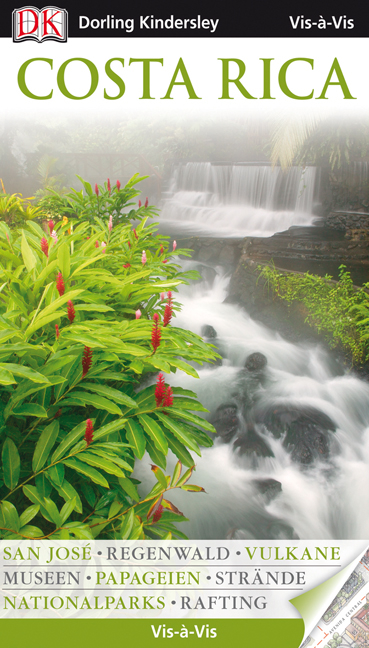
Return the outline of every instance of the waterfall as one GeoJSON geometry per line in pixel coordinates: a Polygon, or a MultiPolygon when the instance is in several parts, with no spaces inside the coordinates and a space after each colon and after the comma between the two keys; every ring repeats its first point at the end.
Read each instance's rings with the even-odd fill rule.
{"type": "Polygon", "coordinates": [[[176,223],[177,228],[203,232],[210,236],[216,234],[222,236],[270,236],[276,232],[285,230],[294,225],[310,225],[314,219],[312,212],[316,185],[317,172],[315,167],[292,168],[285,173],[280,167],[241,165],[216,165],[208,163],[189,163],[175,167],[170,181],[169,190],[163,201],[162,220],[176,223]]]}
{"type": "MultiPolygon", "coordinates": [[[[218,539],[227,537],[257,539],[272,538],[330,539],[369,538],[369,532],[369,447],[369,384],[348,373],[321,346],[292,343],[254,320],[240,307],[225,302],[228,280],[223,269],[217,268],[214,280],[208,267],[202,266],[203,276],[210,278],[194,285],[181,287],[179,298],[183,306],[173,323],[200,334],[206,324],[214,327],[216,338],[208,340],[218,347],[223,358],[222,365],[197,367],[200,380],[178,372],[165,377],[169,384],[182,386],[197,392],[199,399],[209,411],[207,418],[213,421],[219,406],[230,405],[237,408],[238,423],[234,438],[226,441],[218,434],[213,447],[202,449],[202,458],[196,457],[196,468],[192,481],[205,488],[206,494],[172,491],[170,498],[190,520],[178,526],[191,538],[218,539]],[[279,434],[273,417],[278,410],[295,417],[298,412],[312,412],[322,426],[327,443],[309,462],[300,461],[287,442],[288,426],[279,434]],[[250,420],[260,442],[272,451],[267,455],[241,453],[235,438],[247,439],[250,434],[250,420]],[[254,352],[263,352],[268,362],[261,378],[245,369],[245,359],[254,352]]],[[[135,476],[144,481],[143,493],[153,486],[154,480],[147,482],[150,460],[147,454],[137,469],[135,476]]],[[[168,474],[176,462],[173,456],[168,462],[168,474]]],[[[198,267],[195,262],[186,261],[185,268],[198,267]]],[[[314,434],[314,424],[307,426],[307,434],[314,434]]]]}

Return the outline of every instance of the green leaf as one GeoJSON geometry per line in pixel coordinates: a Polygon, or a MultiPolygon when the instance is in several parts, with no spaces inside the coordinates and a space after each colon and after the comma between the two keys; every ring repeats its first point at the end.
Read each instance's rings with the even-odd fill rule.
{"type": "Polygon", "coordinates": [[[185,466],[191,467],[194,463],[193,459],[191,455],[183,444],[173,435],[167,432],[166,436],[170,450],[171,450],[185,466]]]}
{"type": "Polygon", "coordinates": [[[60,270],[63,276],[64,280],[68,279],[70,272],[70,256],[69,245],[64,241],[59,248],[57,256],[60,270]]]}
{"type": "Polygon", "coordinates": [[[122,523],[120,531],[120,535],[119,533],[121,539],[128,539],[130,536],[132,530],[135,517],[134,513],[134,509],[133,508],[123,517],[122,522],[122,523]]]}
{"type": "Polygon", "coordinates": [[[93,437],[93,441],[100,439],[124,428],[126,423],[127,419],[123,418],[120,418],[100,428],[95,432],[93,437]]]}
{"type": "Polygon", "coordinates": [[[86,421],[83,421],[74,428],[72,430],[59,445],[53,454],[51,458],[51,463],[57,462],[67,451],[72,446],[76,443],[78,439],[84,436],[86,428],[86,421]]]}
{"type": "Polygon", "coordinates": [[[44,407],[40,405],[33,403],[27,403],[29,404],[20,405],[16,406],[13,410],[13,414],[19,416],[32,416],[40,418],[47,418],[48,414],[44,407]]]}
{"type": "Polygon", "coordinates": [[[64,524],[69,517],[76,506],[76,499],[75,497],[72,499],[67,501],[63,506],[60,512],[61,524],[64,524]]]}
{"type": "Polygon", "coordinates": [[[167,416],[160,412],[156,412],[156,415],[166,428],[170,430],[177,438],[179,441],[201,456],[201,452],[198,445],[194,440],[188,433],[186,429],[179,423],[174,421],[167,416]]]}
{"type": "Polygon", "coordinates": [[[36,538],[41,537],[44,535],[42,531],[37,527],[30,525],[26,525],[20,528],[20,533],[30,538],[36,538]]]}
{"type": "Polygon", "coordinates": [[[142,459],[145,452],[146,442],[144,434],[141,428],[136,421],[131,419],[126,422],[125,426],[126,432],[126,436],[128,441],[132,446],[134,453],[138,459],[142,459]]]}
{"type": "Polygon", "coordinates": [[[147,438],[146,443],[146,449],[150,457],[154,462],[155,464],[159,465],[162,469],[166,470],[166,458],[164,454],[159,451],[155,445],[151,440],[152,439],[147,438]]]}
{"type": "Polygon", "coordinates": [[[16,486],[18,482],[20,474],[20,458],[17,447],[12,440],[8,437],[5,441],[3,446],[2,453],[3,477],[4,482],[7,487],[12,491],[16,486]]]}
{"type": "MultiPolygon", "coordinates": [[[[78,493],[72,485],[64,478],[62,485],[57,488],[59,495],[67,502],[72,499],[76,500],[75,501],[75,509],[78,513],[82,513],[83,511],[82,503],[78,493]]],[[[88,486],[88,484],[84,484],[81,486],[88,486]]]]}
{"type": "Polygon", "coordinates": [[[44,505],[50,517],[57,527],[60,527],[62,523],[61,521],[61,517],[58,509],[55,503],[49,498],[45,497],[44,500],[44,505]]]}
{"type": "Polygon", "coordinates": [[[22,230],[21,251],[22,256],[24,264],[26,267],[28,273],[31,273],[36,266],[37,260],[32,250],[29,245],[25,235],[24,230],[22,230]]]}
{"type": "Polygon", "coordinates": [[[141,360],[135,359],[130,365],[130,370],[131,370],[138,374],[142,374],[144,366],[143,362],[141,360]]]}
{"type": "Polygon", "coordinates": [[[54,421],[44,429],[36,445],[33,457],[32,464],[32,468],[34,473],[39,472],[44,465],[55,443],[58,436],[59,430],[59,425],[58,421],[54,421]]]}
{"type": "Polygon", "coordinates": [[[0,384],[6,385],[15,384],[16,384],[16,380],[14,378],[13,374],[9,371],[3,368],[0,368],[0,384]]]}
{"type": "Polygon", "coordinates": [[[110,519],[114,517],[120,512],[123,507],[123,504],[118,501],[114,501],[111,505],[109,511],[108,518],[110,519]]]}
{"type": "Polygon", "coordinates": [[[182,360],[181,360],[170,358],[169,362],[173,367],[177,367],[177,369],[180,369],[186,373],[190,376],[193,376],[193,378],[198,378],[199,376],[198,372],[193,367],[182,360]]]}
{"type": "MultiPolygon", "coordinates": [[[[110,412],[108,413],[119,415],[117,416],[122,416],[122,412],[120,408],[113,402],[103,397],[99,396],[92,395],[88,393],[81,391],[74,391],[69,394],[71,399],[77,399],[83,402],[85,406],[88,405],[95,407],[96,409],[100,409],[110,412]]],[[[68,398],[62,401],[62,403],[68,404],[68,398]]]]}
{"type": "Polygon", "coordinates": [[[150,357],[145,360],[146,363],[150,364],[161,371],[163,371],[166,373],[170,373],[170,365],[168,361],[156,354],[153,355],[155,356],[150,357]]]}
{"type": "Polygon", "coordinates": [[[86,463],[94,467],[96,467],[110,474],[117,475],[115,476],[122,477],[125,475],[120,468],[112,462],[105,458],[95,454],[85,451],[78,454],[78,460],[86,463]]]}
{"type": "Polygon", "coordinates": [[[21,514],[20,519],[20,524],[21,528],[26,525],[28,525],[31,520],[36,516],[40,509],[40,505],[34,504],[30,506],[21,514]]]}
{"type": "Polygon", "coordinates": [[[151,468],[161,486],[165,489],[167,489],[168,484],[167,483],[166,477],[161,469],[156,465],[152,465],[151,468]]]}
{"type": "Polygon", "coordinates": [[[134,501],[139,502],[140,500],[136,485],[128,478],[119,478],[119,483],[121,487],[134,501]]]}
{"type": "Polygon", "coordinates": [[[204,419],[196,415],[186,411],[182,410],[178,410],[173,407],[171,407],[169,411],[169,415],[176,415],[181,418],[190,421],[204,429],[212,433],[216,434],[216,430],[213,425],[204,419]]]}
{"type": "Polygon", "coordinates": [[[106,488],[110,488],[109,484],[103,475],[96,470],[90,466],[74,458],[70,458],[63,461],[66,466],[90,478],[93,482],[98,484],[106,488]]]}
{"type": "Polygon", "coordinates": [[[115,454],[107,452],[101,449],[94,446],[89,446],[89,452],[97,455],[110,461],[114,463],[121,468],[130,472],[134,469],[125,461],[115,454]]]}
{"type": "Polygon", "coordinates": [[[178,461],[174,469],[172,478],[171,482],[171,486],[175,486],[180,478],[182,469],[182,466],[181,461],[178,461]]]}
{"type": "Polygon", "coordinates": [[[62,486],[64,479],[65,472],[64,465],[60,463],[59,464],[52,466],[46,471],[45,475],[50,479],[53,484],[54,485],[58,487],[62,486]]]}
{"type": "Polygon", "coordinates": [[[0,368],[3,368],[9,371],[13,374],[22,378],[26,378],[32,382],[50,384],[49,378],[41,374],[26,366],[10,363],[0,363],[0,368]]]}
{"type": "Polygon", "coordinates": [[[44,498],[39,492],[37,488],[33,486],[26,485],[23,487],[23,491],[26,497],[36,504],[43,506],[44,504],[44,498]]]}
{"type": "Polygon", "coordinates": [[[136,402],[131,398],[124,393],[116,389],[103,385],[92,383],[81,383],[80,387],[109,398],[115,401],[131,408],[137,408],[138,406],[136,402]]]}
{"type": "Polygon", "coordinates": [[[5,526],[17,532],[20,530],[20,521],[17,510],[13,504],[7,501],[3,501],[0,505],[0,510],[5,522],[5,526]]]}
{"type": "Polygon", "coordinates": [[[144,428],[145,432],[150,436],[158,450],[166,455],[168,451],[168,444],[164,435],[159,425],[154,419],[147,415],[143,414],[138,417],[141,424],[144,428]]]}

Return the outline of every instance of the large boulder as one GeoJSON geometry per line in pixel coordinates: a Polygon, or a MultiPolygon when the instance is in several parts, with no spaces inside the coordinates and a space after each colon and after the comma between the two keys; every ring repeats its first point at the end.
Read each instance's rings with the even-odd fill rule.
{"type": "Polygon", "coordinates": [[[259,436],[253,429],[249,429],[245,435],[240,435],[235,441],[233,445],[234,449],[241,455],[254,455],[264,457],[275,457],[271,449],[261,436],[259,436]]]}
{"type": "Polygon", "coordinates": [[[259,411],[257,414],[258,421],[263,423],[277,438],[284,434],[285,436],[283,444],[291,453],[293,460],[303,464],[308,464],[319,458],[326,460],[329,456],[330,444],[330,437],[329,433],[335,431],[336,427],[333,421],[324,413],[312,407],[303,407],[285,405],[278,406],[268,411],[259,411]]]}
{"type": "Polygon", "coordinates": [[[229,442],[237,432],[239,427],[239,419],[237,413],[237,406],[233,404],[224,404],[226,405],[219,406],[216,411],[215,418],[211,421],[219,435],[224,442],[229,442]]]}
{"type": "Polygon", "coordinates": [[[259,371],[263,370],[267,364],[267,359],[265,355],[259,352],[256,352],[249,355],[246,359],[245,363],[245,367],[248,371],[252,372],[259,371]]]}

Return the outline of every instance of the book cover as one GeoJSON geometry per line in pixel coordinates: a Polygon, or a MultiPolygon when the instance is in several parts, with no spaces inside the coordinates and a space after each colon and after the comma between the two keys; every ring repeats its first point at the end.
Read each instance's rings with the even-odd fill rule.
{"type": "Polygon", "coordinates": [[[331,648],[369,646],[368,385],[369,143],[365,70],[367,39],[365,19],[359,10],[247,7],[247,21],[236,6],[170,7],[72,4],[61,6],[4,6],[1,26],[2,92],[0,134],[0,624],[3,641],[39,646],[134,642],[147,646],[245,643],[252,646],[331,648]]]}

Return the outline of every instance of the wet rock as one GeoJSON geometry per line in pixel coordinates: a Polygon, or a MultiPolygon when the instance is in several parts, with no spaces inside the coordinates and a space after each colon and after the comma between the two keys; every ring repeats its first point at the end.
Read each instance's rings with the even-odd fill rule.
{"type": "Polygon", "coordinates": [[[250,455],[255,454],[256,456],[269,457],[275,457],[271,449],[265,441],[253,430],[248,430],[247,434],[243,436],[243,435],[237,438],[233,445],[234,449],[237,450],[240,455],[250,455]]]}
{"type": "Polygon", "coordinates": [[[226,404],[217,408],[215,418],[211,421],[218,433],[224,442],[229,442],[234,435],[236,434],[239,427],[239,419],[237,413],[237,406],[230,404],[226,404]]]}
{"type": "Polygon", "coordinates": [[[213,326],[209,325],[210,324],[206,324],[201,327],[201,333],[202,337],[210,339],[214,339],[217,337],[217,333],[213,326]]]}
{"type": "Polygon", "coordinates": [[[303,464],[308,464],[318,458],[327,459],[329,455],[329,432],[334,432],[336,428],[332,420],[325,414],[313,408],[298,408],[286,405],[277,407],[263,415],[259,412],[258,421],[262,418],[265,425],[277,438],[285,434],[283,444],[291,453],[293,460],[303,464]]]}
{"type": "Polygon", "coordinates": [[[252,483],[256,488],[259,493],[264,496],[265,499],[268,503],[274,499],[282,490],[282,483],[272,478],[267,478],[265,479],[256,479],[252,480],[252,483]]]}
{"type": "Polygon", "coordinates": [[[266,367],[267,363],[267,359],[265,355],[259,352],[256,352],[249,355],[246,360],[245,365],[246,369],[251,372],[256,371],[260,371],[266,367]]]}

